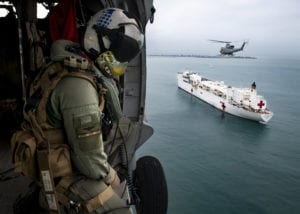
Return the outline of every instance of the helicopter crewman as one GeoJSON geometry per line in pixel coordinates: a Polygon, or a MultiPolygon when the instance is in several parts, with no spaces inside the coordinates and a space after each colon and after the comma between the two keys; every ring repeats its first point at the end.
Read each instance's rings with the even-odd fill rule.
{"type": "Polygon", "coordinates": [[[78,44],[68,40],[58,40],[53,43],[51,49],[51,63],[40,73],[32,84],[30,90],[30,97],[25,105],[24,112],[25,123],[23,125],[24,130],[16,133],[12,139],[15,166],[18,166],[20,171],[37,181],[42,186],[39,198],[40,206],[52,213],[103,213],[122,214],[131,213],[129,206],[116,191],[120,185],[120,180],[116,171],[108,162],[108,157],[104,150],[103,140],[108,134],[107,129],[111,129],[110,124],[102,122],[117,120],[121,114],[118,92],[115,80],[125,72],[127,63],[138,54],[143,45],[144,36],[138,22],[125,11],[117,8],[106,8],[93,15],[87,25],[82,41],[82,47],[78,44]],[[32,169],[34,162],[31,153],[36,153],[38,170],[32,169]],[[28,155],[27,161],[21,158],[19,154],[28,155]],[[31,151],[25,153],[24,146],[31,151]],[[110,114],[112,118],[107,118],[110,114]]]}

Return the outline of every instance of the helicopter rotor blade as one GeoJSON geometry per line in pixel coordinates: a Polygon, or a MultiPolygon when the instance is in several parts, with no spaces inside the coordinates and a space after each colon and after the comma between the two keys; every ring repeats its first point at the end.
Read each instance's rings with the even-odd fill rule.
{"type": "Polygon", "coordinates": [[[210,41],[218,43],[227,43],[228,44],[232,42],[228,41],[216,40],[208,39],[210,41]]]}

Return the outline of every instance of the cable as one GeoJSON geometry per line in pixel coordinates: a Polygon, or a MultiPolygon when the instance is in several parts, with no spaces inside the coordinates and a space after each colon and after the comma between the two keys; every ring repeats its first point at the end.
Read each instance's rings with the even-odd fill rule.
{"type": "Polygon", "coordinates": [[[82,7],[82,1],[80,0],[78,1],[80,10],[81,15],[80,13],[83,22],[83,26],[86,26],[86,22],[87,24],[85,17],[82,7]]]}
{"type": "Polygon", "coordinates": [[[115,143],[117,132],[119,129],[119,122],[117,122],[117,125],[114,135],[111,145],[110,150],[108,154],[108,157],[111,155],[113,147],[115,143]]]}

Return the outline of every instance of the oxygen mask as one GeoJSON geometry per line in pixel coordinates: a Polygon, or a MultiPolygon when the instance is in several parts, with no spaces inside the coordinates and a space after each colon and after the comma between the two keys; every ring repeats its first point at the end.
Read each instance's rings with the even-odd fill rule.
{"type": "Polygon", "coordinates": [[[111,51],[106,51],[101,54],[100,54],[96,60],[96,62],[101,70],[106,76],[111,77],[118,77],[122,75],[125,71],[128,63],[126,62],[122,63],[122,62],[117,61],[114,55],[111,51]]]}

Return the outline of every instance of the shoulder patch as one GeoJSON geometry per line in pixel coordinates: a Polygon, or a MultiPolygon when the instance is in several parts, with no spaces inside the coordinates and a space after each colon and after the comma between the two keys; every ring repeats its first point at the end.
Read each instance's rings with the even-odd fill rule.
{"type": "Polygon", "coordinates": [[[101,134],[101,122],[100,115],[97,113],[91,113],[93,114],[89,114],[77,116],[73,118],[74,127],[77,137],[78,138],[82,138],[97,135],[101,134]]]}

